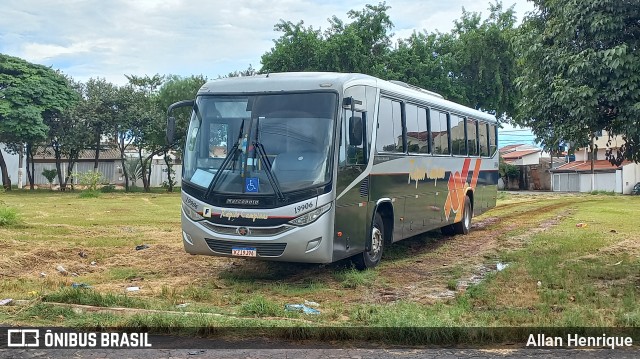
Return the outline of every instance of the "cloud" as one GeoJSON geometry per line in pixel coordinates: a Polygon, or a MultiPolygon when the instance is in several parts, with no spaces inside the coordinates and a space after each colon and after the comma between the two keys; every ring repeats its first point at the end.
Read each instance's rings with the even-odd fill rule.
{"type": "MultiPolygon", "coordinates": [[[[260,56],[273,47],[273,40],[281,35],[272,29],[281,19],[296,22],[303,20],[306,26],[325,29],[329,26],[327,19],[335,15],[347,22],[347,11],[363,9],[367,1],[348,2],[333,0],[324,1],[302,0],[237,0],[233,1],[179,0],[70,0],[66,1],[26,0],[5,0],[0,10],[0,52],[59,69],[78,80],[85,81],[91,77],[102,77],[120,85],[126,82],[125,74],[175,74],[182,75],[201,74],[213,78],[233,71],[246,69],[250,64],[255,68],[260,68],[260,56]]],[[[388,0],[389,14],[395,25],[396,38],[406,38],[414,31],[447,31],[453,27],[453,20],[460,17],[463,5],[467,10],[488,12],[488,3],[471,0],[452,0],[445,2],[438,0],[388,0]]],[[[519,0],[517,5],[523,8],[532,7],[519,0]]]]}

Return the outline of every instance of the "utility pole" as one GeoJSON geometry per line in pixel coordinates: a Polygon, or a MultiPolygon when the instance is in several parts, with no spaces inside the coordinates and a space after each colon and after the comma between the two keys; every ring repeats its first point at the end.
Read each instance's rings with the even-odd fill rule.
{"type": "Polygon", "coordinates": [[[19,162],[18,175],[18,179],[17,183],[18,189],[22,189],[23,187],[23,174],[24,154],[24,145],[20,145],[19,156],[19,162]]]}

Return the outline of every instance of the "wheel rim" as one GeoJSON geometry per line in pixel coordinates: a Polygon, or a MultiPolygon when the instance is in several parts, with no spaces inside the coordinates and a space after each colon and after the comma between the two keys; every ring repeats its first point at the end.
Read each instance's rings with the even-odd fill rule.
{"type": "Polygon", "coordinates": [[[467,206],[465,206],[464,221],[465,228],[470,228],[471,217],[470,208],[467,206]]]}
{"type": "Polygon", "coordinates": [[[382,237],[382,233],[377,227],[373,227],[372,232],[371,245],[371,249],[369,253],[369,254],[372,259],[376,259],[379,255],[381,251],[383,238],[382,237]]]}

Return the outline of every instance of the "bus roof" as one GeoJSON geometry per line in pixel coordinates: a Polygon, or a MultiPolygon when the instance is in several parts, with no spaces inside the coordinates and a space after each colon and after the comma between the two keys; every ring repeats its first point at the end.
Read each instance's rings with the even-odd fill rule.
{"type": "Polygon", "coordinates": [[[199,89],[198,95],[225,94],[253,94],[263,92],[289,92],[293,91],[334,90],[341,92],[346,88],[355,85],[366,85],[379,88],[383,93],[395,95],[405,99],[409,99],[435,107],[490,122],[497,122],[493,115],[479,111],[445,99],[436,93],[396,81],[387,81],[368,75],[356,73],[310,72],[290,72],[286,73],[274,73],[251,76],[226,78],[209,81],[199,89]]]}

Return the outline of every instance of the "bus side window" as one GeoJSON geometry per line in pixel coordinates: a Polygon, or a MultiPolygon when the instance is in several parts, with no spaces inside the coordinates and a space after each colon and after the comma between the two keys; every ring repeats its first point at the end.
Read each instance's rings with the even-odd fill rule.
{"type": "Polygon", "coordinates": [[[427,134],[420,131],[418,120],[418,107],[412,104],[405,104],[406,122],[407,144],[409,154],[410,153],[419,153],[423,143],[425,143],[427,134]]]}
{"type": "Polygon", "coordinates": [[[466,156],[467,154],[467,150],[465,140],[465,127],[464,118],[454,114],[450,114],[451,128],[451,149],[453,155],[466,156]]]}
{"type": "Polygon", "coordinates": [[[489,126],[489,156],[493,156],[493,155],[497,149],[497,129],[495,125],[491,124],[489,126]]]}
{"type": "Polygon", "coordinates": [[[377,152],[404,152],[404,144],[402,126],[402,116],[401,103],[387,98],[381,98],[379,107],[377,131],[376,148],[377,152]]]}
{"type": "Polygon", "coordinates": [[[479,134],[478,134],[480,149],[480,156],[486,157],[489,156],[489,146],[488,131],[489,125],[485,123],[479,123],[479,134]]]}
{"type": "Polygon", "coordinates": [[[479,156],[478,147],[478,135],[477,126],[478,124],[476,120],[472,119],[467,119],[466,127],[468,152],[469,156],[479,156]]]}
{"type": "Polygon", "coordinates": [[[447,118],[447,114],[443,112],[434,109],[430,109],[431,141],[432,143],[431,147],[434,154],[450,154],[449,147],[449,136],[447,118]]]}

